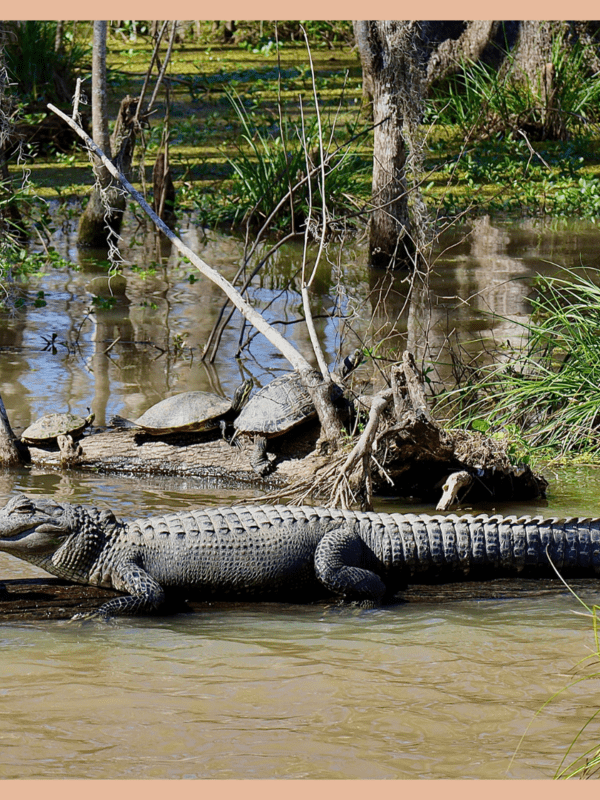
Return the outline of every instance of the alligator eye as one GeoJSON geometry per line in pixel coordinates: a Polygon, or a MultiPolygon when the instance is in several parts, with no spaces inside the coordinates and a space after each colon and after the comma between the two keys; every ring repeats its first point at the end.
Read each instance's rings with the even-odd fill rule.
{"type": "Polygon", "coordinates": [[[23,498],[18,500],[14,507],[11,511],[11,513],[16,513],[29,514],[34,511],[34,505],[28,498],[23,497],[23,498]]]}

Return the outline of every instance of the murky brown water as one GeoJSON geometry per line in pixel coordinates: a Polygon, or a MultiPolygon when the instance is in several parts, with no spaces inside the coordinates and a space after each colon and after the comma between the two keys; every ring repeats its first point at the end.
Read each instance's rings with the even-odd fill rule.
{"type": "MultiPolygon", "coordinates": [[[[592,629],[573,597],[565,596],[403,605],[372,611],[266,604],[207,607],[200,613],[169,618],[119,620],[109,625],[58,623],[0,626],[0,778],[544,778],[552,776],[574,735],[596,708],[596,683],[580,683],[535,716],[549,697],[576,676],[576,664],[593,649],[592,629]]],[[[174,258],[148,279],[126,269],[126,284],[114,308],[86,315],[102,274],[92,265],[78,271],[52,273],[31,283],[31,292],[43,289],[48,306],[0,318],[0,374],[3,398],[17,430],[48,410],[94,410],[100,423],[113,413],[138,414],[165,394],[191,389],[219,388],[228,393],[248,371],[260,382],[285,365],[257,338],[239,363],[233,357],[239,333],[228,333],[213,368],[199,364],[198,353],[221,303],[217,293],[201,279],[190,284],[188,269],[174,258]],[[56,332],[56,353],[44,349],[44,338],[56,332]],[[184,338],[183,350],[173,347],[176,336],[184,338]]],[[[363,274],[360,248],[348,248],[338,266],[322,270],[317,304],[329,309],[337,299],[359,334],[401,332],[415,348],[424,327],[442,354],[448,328],[511,339],[521,334],[514,321],[527,318],[527,279],[554,264],[598,266],[598,234],[590,226],[543,228],[535,222],[504,226],[483,221],[472,239],[458,244],[438,260],[427,303],[403,309],[404,284],[397,276],[383,303],[369,298],[370,282],[363,274]],[[473,298],[469,309],[455,298],[473,298]],[[490,309],[510,319],[490,318],[490,309]]],[[[198,480],[135,479],[24,471],[0,476],[0,504],[15,490],[106,506],[125,517],[234,501],[242,495],[198,480]]],[[[552,473],[548,502],[500,509],[572,515],[600,515],[600,471],[581,468],[552,473]]],[[[290,249],[253,293],[275,319],[290,315],[298,297],[292,291],[279,299],[280,273],[293,271],[299,253],[290,249]]],[[[242,252],[239,241],[225,236],[203,240],[192,230],[186,236],[205,259],[231,275],[242,252]]],[[[321,324],[320,332],[330,361],[334,361],[344,325],[335,321],[321,324]]],[[[32,567],[0,555],[0,577],[17,578],[38,574],[32,567]]],[[[300,327],[291,325],[288,333],[305,353],[309,346],[300,327]]],[[[598,591],[590,584],[584,599],[600,603],[598,591]]],[[[76,258],[67,237],[59,246],[76,258]]]]}

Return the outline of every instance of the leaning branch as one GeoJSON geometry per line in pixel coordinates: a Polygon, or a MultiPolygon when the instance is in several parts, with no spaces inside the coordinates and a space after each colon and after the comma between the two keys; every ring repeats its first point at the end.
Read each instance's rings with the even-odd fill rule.
{"type": "Polygon", "coordinates": [[[75,121],[50,103],[47,107],[60,117],[73,129],[86,145],[101,161],[111,174],[133,198],[150,218],[156,226],[195,267],[206,277],[220,287],[231,301],[251,324],[265,336],[271,344],[279,350],[296,371],[304,373],[312,369],[310,363],[241,296],[231,284],[182,242],[156,214],[143,197],[129,182],[95,143],[75,121]]]}

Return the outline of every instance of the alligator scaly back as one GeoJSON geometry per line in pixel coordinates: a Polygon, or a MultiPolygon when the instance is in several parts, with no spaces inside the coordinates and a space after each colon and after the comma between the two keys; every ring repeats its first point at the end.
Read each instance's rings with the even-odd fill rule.
{"type": "Polygon", "coordinates": [[[0,549],[38,564],[49,572],[71,581],[109,587],[125,594],[100,606],[99,615],[144,613],[159,608],[168,592],[204,598],[284,599],[295,603],[330,596],[372,604],[390,599],[412,579],[435,581],[467,576],[488,577],[511,574],[552,574],[552,564],[564,575],[596,575],[600,570],[600,519],[548,519],[526,516],[522,517],[391,514],[322,508],[248,505],[179,512],[121,523],[111,512],[18,495],[0,510],[0,549]]]}

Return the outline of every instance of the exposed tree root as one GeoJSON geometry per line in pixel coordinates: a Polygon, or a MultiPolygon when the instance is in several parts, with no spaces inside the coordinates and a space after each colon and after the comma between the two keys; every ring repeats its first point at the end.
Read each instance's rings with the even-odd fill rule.
{"type": "Polygon", "coordinates": [[[326,460],[322,457],[312,456],[303,460],[302,467],[295,465],[290,485],[266,496],[265,501],[283,500],[296,504],[316,501],[345,508],[358,504],[364,509],[372,509],[374,493],[381,492],[436,503],[438,510],[447,510],[463,500],[518,499],[544,496],[547,482],[527,468],[511,464],[501,443],[478,434],[463,431],[451,432],[443,430],[432,417],[427,402],[422,379],[410,353],[405,353],[401,364],[393,368],[390,375],[392,386],[369,398],[358,398],[358,405],[369,406],[368,418],[363,431],[353,447],[348,446],[326,460]]]}

